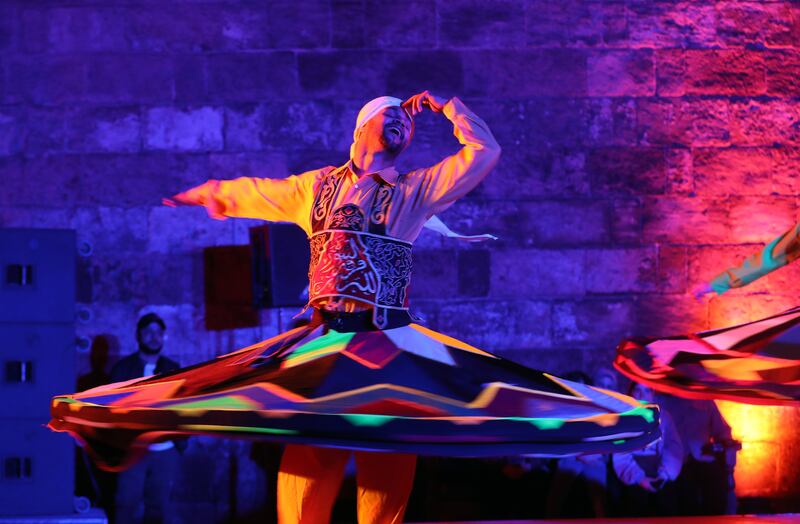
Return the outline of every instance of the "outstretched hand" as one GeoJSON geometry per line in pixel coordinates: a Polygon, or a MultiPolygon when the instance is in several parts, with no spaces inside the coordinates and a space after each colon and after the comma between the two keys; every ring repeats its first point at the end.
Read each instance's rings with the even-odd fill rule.
{"type": "Polygon", "coordinates": [[[211,218],[222,220],[228,218],[223,213],[224,209],[216,199],[210,197],[218,181],[214,180],[210,180],[204,184],[190,189],[184,192],[176,194],[170,197],[166,197],[162,199],[162,204],[169,207],[190,206],[201,206],[205,207],[208,214],[211,218]]]}
{"type": "Polygon", "coordinates": [[[696,300],[701,300],[708,295],[714,293],[714,291],[710,284],[711,283],[704,282],[699,284],[692,288],[691,293],[696,300]]]}
{"type": "Polygon", "coordinates": [[[447,100],[441,97],[434,95],[427,90],[410,97],[401,105],[409,112],[412,117],[421,112],[426,107],[437,113],[442,111],[447,100]]]}
{"type": "Polygon", "coordinates": [[[162,204],[168,207],[174,207],[196,205],[203,205],[201,204],[192,202],[185,198],[183,193],[179,193],[170,197],[162,197],[162,204]]]}

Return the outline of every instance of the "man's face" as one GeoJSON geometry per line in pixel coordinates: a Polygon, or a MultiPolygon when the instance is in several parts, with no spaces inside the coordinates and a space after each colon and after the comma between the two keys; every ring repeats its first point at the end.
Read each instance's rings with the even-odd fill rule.
{"type": "Polygon", "coordinates": [[[636,384],[633,389],[632,394],[633,397],[638,400],[648,402],[654,402],[655,396],[653,390],[645,386],[640,384],[636,384]]]}
{"type": "Polygon", "coordinates": [[[600,388],[609,390],[616,391],[618,387],[617,379],[611,372],[607,370],[602,369],[597,372],[593,380],[595,386],[600,388]]]}
{"type": "Polygon", "coordinates": [[[405,149],[410,142],[412,130],[412,120],[403,108],[394,106],[386,108],[369,120],[362,129],[361,139],[366,140],[370,149],[381,149],[397,155],[405,149]]]}
{"type": "Polygon", "coordinates": [[[158,323],[153,322],[139,330],[137,335],[139,346],[141,351],[148,354],[157,354],[162,350],[164,339],[164,331],[158,323]]]}

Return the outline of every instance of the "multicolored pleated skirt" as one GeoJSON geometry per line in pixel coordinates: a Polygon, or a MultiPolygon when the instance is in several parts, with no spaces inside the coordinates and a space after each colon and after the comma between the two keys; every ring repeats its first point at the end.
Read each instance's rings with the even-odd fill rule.
{"type": "Polygon", "coordinates": [[[800,307],[767,318],[726,328],[661,339],[639,339],[625,340],[618,346],[615,367],[629,378],[659,391],[682,397],[696,399],[721,399],[752,404],[781,405],[800,405],[800,307]]]}
{"type": "Polygon", "coordinates": [[[659,437],[658,406],[641,403],[624,395],[564,380],[517,364],[416,324],[384,330],[341,332],[317,321],[233,353],[167,374],[118,383],[52,399],[50,428],[72,434],[105,469],[122,469],[146,452],[149,444],[185,435],[240,437],[352,449],[464,457],[518,455],[558,456],[626,451],[644,446],[659,437]]]}

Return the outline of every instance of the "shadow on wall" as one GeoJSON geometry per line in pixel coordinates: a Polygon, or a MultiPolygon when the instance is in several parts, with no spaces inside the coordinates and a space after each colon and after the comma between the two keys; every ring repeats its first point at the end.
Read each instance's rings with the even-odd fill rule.
{"type": "MultiPolygon", "coordinates": [[[[112,519],[113,517],[113,498],[116,487],[116,475],[99,469],[91,461],[81,448],[76,445],[75,496],[85,496],[91,501],[93,506],[103,508],[112,519]]],[[[77,379],[77,391],[83,391],[110,383],[111,378],[109,372],[111,355],[119,355],[120,346],[116,335],[100,334],[93,337],[90,349],[90,371],[77,379]]]]}
{"type": "Polygon", "coordinates": [[[77,379],[77,391],[82,391],[110,383],[109,363],[111,355],[119,356],[120,350],[120,346],[119,341],[116,336],[108,334],[101,334],[95,336],[92,340],[90,348],[90,371],[77,379]]]}

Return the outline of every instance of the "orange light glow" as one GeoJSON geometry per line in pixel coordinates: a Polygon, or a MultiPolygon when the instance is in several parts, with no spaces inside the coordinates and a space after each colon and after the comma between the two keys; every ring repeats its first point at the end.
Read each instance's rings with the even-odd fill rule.
{"type": "MultiPolygon", "coordinates": [[[[800,420],[800,409],[790,407],[749,405],[726,401],[716,401],[718,408],[732,429],[734,438],[742,442],[742,449],[738,452],[735,472],[736,494],[740,497],[779,497],[796,493],[800,464],[800,430],[797,425],[800,420]]],[[[711,304],[712,327],[731,325],[765,317],[796,305],[796,297],[781,296],[776,289],[768,294],[748,295],[731,300],[714,300],[711,304]]]]}
{"type": "Polygon", "coordinates": [[[791,487],[784,484],[781,480],[791,472],[786,470],[796,461],[795,430],[788,425],[798,417],[796,408],[769,406],[754,406],[725,401],[716,401],[720,411],[733,430],[733,437],[742,442],[742,449],[738,453],[735,474],[737,496],[778,496],[791,487]]]}

